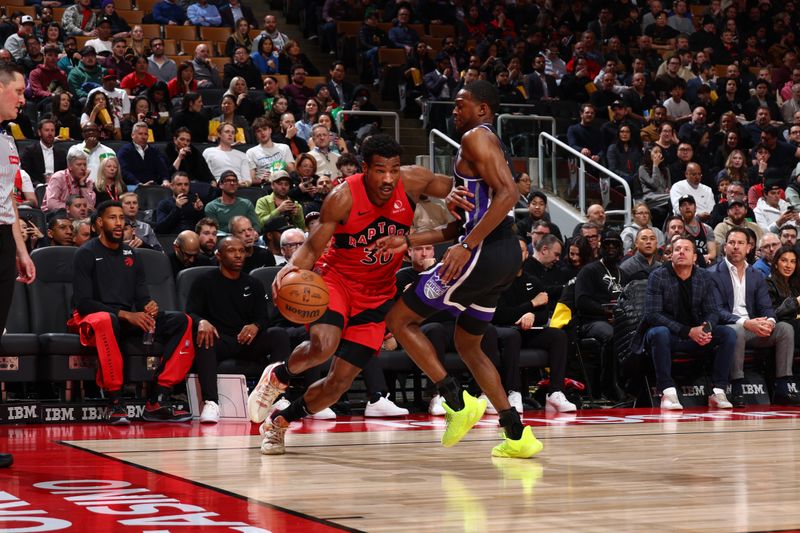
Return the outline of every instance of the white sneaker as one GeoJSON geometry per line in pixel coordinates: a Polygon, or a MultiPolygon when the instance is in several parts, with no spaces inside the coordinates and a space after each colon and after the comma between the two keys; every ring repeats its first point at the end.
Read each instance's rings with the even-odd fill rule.
{"type": "Polygon", "coordinates": [[[521,393],[514,391],[510,391],[508,395],[508,400],[512,407],[519,413],[523,413],[523,407],[521,393]]]}
{"type": "Polygon", "coordinates": [[[496,409],[488,398],[485,393],[483,393],[479,396],[478,400],[485,400],[486,402],[486,408],[485,413],[488,414],[497,414],[497,410],[496,409]]]}
{"type": "Polygon", "coordinates": [[[377,418],[386,417],[405,416],[409,414],[408,409],[401,408],[399,407],[387,397],[381,397],[375,402],[368,402],[365,409],[364,416],[367,417],[375,417],[377,418]]]}
{"type": "Polygon", "coordinates": [[[445,416],[446,413],[442,405],[444,400],[441,395],[437,394],[430,400],[428,411],[430,415],[435,416],[445,416]]]}
{"type": "Polygon", "coordinates": [[[673,386],[669,388],[665,389],[662,393],[661,403],[660,406],[662,410],[682,410],[683,408],[678,399],[676,390],[673,386]]]}
{"type": "Polygon", "coordinates": [[[336,419],[337,416],[333,410],[329,408],[322,409],[323,410],[313,414],[309,415],[308,418],[319,420],[329,420],[336,419]]]}
{"type": "Polygon", "coordinates": [[[289,407],[291,403],[286,397],[282,397],[281,399],[274,403],[272,408],[269,414],[270,416],[276,411],[281,411],[289,407]]]}
{"type": "Polygon", "coordinates": [[[728,400],[723,389],[713,389],[713,394],[709,396],[708,401],[708,405],[710,408],[725,409],[732,409],[733,407],[732,403],[728,400]]]}
{"type": "Polygon", "coordinates": [[[265,455],[280,455],[285,454],[285,434],[288,427],[280,427],[271,423],[271,420],[263,424],[264,429],[261,447],[261,453],[265,455]]]}
{"type": "Polygon", "coordinates": [[[247,406],[248,415],[251,422],[260,423],[264,421],[270,412],[275,399],[286,389],[286,385],[279,383],[273,374],[275,368],[279,365],[284,363],[279,362],[267,366],[264,370],[257,384],[248,397],[247,406]]]}
{"type": "Polygon", "coordinates": [[[546,395],[546,404],[545,408],[546,412],[574,412],[578,409],[575,404],[571,403],[561,391],[556,391],[556,392],[546,395]]]}
{"type": "Polygon", "coordinates": [[[216,402],[212,401],[205,401],[201,414],[199,419],[201,423],[214,424],[218,423],[220,418],[220,407],[216,402]]]}

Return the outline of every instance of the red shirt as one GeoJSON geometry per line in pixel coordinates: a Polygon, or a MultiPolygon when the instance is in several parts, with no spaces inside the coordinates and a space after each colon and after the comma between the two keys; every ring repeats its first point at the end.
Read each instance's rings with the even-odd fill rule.
{"type": "Polygon", "coordinates": [[[133,94],[137,94],[140,87],[144,87],[148,89],[154,85],[157,81],[157,78],[146,71],[140,79],[134,71],[124,77],[120,84],[120,88],[128,90],[133,94]]]}
{"type": "Polygon", "coordinates": [[[367,196],[364,181],[364,174],[357,174],[346,178],[353,200],[351,211],[344,224],[339,224],[334,233],[334,241],[328,252],[318,261],[317,266],[322,272],[330,268],[343,277],[373,293],[386,294],[388,298],[395,294],[395,275],[403,261],[403,254],[379,254],[366,248],[382,237],[389,235],[405,235],[413,224],[414,209],[406,194],[401,181],[399,181],[390,199],[381,206],[374,205],[367,196]]]}

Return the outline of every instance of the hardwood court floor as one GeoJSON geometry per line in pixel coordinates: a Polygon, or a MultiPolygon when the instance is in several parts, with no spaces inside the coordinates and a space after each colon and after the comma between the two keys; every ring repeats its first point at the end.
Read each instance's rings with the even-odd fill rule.
{"type": "MultiPolygon", "coordinates": [[[[675,416],[648,409],[582,412],[575,416],[546,417],[538,412],[526,416],[546,448],[532,460],[491,459],[490,450],[497,441],[496,417],[487,417],[456,447],[444,450],[439,443],[441,421],[419,416],[390,421],[365,421],[357,416],[332,422],[309,421],[287,437],[287,455],[267,458],[259,453],[260,438],[248,424],[226,423],[213,427],[136,424],[127,430],[96,428],[91,432],[79,430],[87,426],[64,426],[49,439],[95,475],[89,479],[119,479],[216,514],[214,520],[231,520],[265,529],[207,526],[203,531],[308,531],[344,529],[371,531],[744,531],[787,530],[800,528],[800,410],[767,408],[731,414],[694,409],[675,416]]],[[[36,467],[34,478],[62,472],[61,479],[83,479],[84,472],[60,471],[60,464],[36,467]]],[[[18,454],[18,466],[0,473],[0,490],[6,490],[4,476],[28,477],[26,454],[18,454]]],[[[59,493],[45,484],[50,500],[22,492],[28,499],[62,512],[55,502],[59,493]]],[[[161,525],[159,531],[186,531],[161,525]]],[[[127,531],[116,526],[108,531],[127,531]]]]}

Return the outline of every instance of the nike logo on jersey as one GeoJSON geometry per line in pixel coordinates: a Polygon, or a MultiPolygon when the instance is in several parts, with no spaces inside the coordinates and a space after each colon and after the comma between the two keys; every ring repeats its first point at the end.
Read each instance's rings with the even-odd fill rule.
{"type": "Polygon", "coordinates": [[[245,292],[243,295],[244,298],[248,297],[252,295],[252,293],[245,292]]]}
{"type": "Polygon", "coordinates": [[[364,212],[359,211],[357,214],[359,215],[357,216],[363,216],[369,214],[370,212],[368,209],[367,211],[362,211],[364,212]]]}
{"type": "Polygon", "coordinates": [[[95,258],[95,261],[101,261],[104,259],[101,257],[99,258],[95,258]]]}

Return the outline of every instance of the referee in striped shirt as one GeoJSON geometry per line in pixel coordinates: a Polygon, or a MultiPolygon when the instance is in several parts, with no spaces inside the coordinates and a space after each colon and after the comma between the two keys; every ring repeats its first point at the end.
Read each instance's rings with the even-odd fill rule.
{"type": "MultiPolygon", "coordinates": [[[[35,267],[26,249],[18,224],[18,211],[14,196],[15,181],[20,169],[20,160],[14,139],[5,132],[0,132],[0,333],[4,332],[14,290],[15,279],[28,284],[35,280],[35,267]]],[[[24,76],[18,66],[11,64],[1,64],[0,69],[0,121],[7,121],[16,119],[19,111],[25,104],[24,92],[25,86],[24,76]]],[[[0,453],[0,469],[11,466],[13,459],[12,454],[0,453]]]]}

